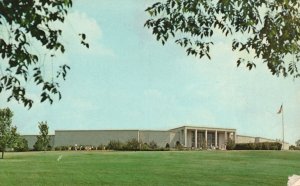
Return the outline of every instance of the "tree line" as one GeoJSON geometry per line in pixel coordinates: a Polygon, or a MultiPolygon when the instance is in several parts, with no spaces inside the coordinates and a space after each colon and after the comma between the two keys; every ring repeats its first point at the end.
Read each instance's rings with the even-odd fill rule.
{"type": "MultiPolygon", "coordinates": [[[[16,126],[12,125],[13,112],[8,108],[3,108],[5,109],[0,109],[0,149],[2,154],[1,157],[3,160],[4,156],[4,152],[9,149],[13,150],[14,151],[27,151],[29,150],[28,145],[28,141],[19,134],[16,126]]],[[[37,140],[35,144],[34,145],[34,149],[39,151],[43,150],[44,151],[48,150],[48,148],[50,141],[50,137],[48,136],[48,132],[49,128],[47,122],[39,122],[38,126],[40,131],[40,135],[37,136],[37,140]]]]}

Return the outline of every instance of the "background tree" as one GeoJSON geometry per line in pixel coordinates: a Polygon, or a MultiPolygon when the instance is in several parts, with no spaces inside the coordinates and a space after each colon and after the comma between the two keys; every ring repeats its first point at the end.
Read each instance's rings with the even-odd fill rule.
{"type": "Polygon", "coordinates": [[[297,147],[300,147],[300,139],[295,142],[297,147]]]}
{"type": "Polygon", "coordinates": [[[14,147],[16,141],[19,135],[17,132],[17,128],[14,126],[12,126],[12,122],[13,112],[8,108],[4,108],[6,109],[0,109],[0,147],[2,154],[2,160],[4,157],[4,153],[7,147],[14,147]]]}
{"type": "MultiPolygon", "coordinates": [[[[52,70],[57,73],[51,80],[47,80],[42,72],[46,69],[39,63],[38,51],[45,50],[53,58],[56,53],[65,53],[65,48],[61,41],[62,30],[55,27],[56,23],[63,23],[70,7],[72,6],[72,0],[57,0],[53,1],[45,0],[4,0],[0,2],[0,54],[1,58],[0,65],[0,94],[4,91],[9,92],[8,101],[14,99],[22,103],[30,108],[34,101],[27,96],[26,85],[30,81],[37,86],[41,88],[41,102],[47,100],[52,104],[54,95],[58,95],[58,98],[61,99],[61,94],[59,90],[59,86],[58,79],[62,78],[64,81],[70,67],[64,64],[52,70]],[[38,50],[33,49],[38,47],[38,50]]],[[[78,34],[81,38],[81,43],[87,47],[90,46],[85,42],[86,34],[78,34]]]]}
{"type": "Polygon", "coordinates": [[[256,66],[253,58],[257,58],[266,63],[272,74],[287,76],[291,75],[295,78],[300,77],[298,68],[300,57],[300,0],[219,0],[215,1],[203,0],[167,0],[162,2],[158,2],[147,8],[146,10],[152,18],[146,21],[145,26],[151,29],[157,40],[164,44],[171,37],[175,38],[175,42],[186,49],[187,54],[197,56],[201,58],[205,56],[210,59],[210,48],[214,43],[213,37],[218,29],[225,37],[229,35],[233,36],[232,45],[232,50],[243,51],[251,55],[251,60],[247,60],[243,58],[237,59],[237,66],[244,62],[250,70],[256,66]]]}
{"type": "Polygon", "coordinates": [[[28,143],[28,141],[24,138],[20,136],[18,137],[20,138],[17,138],[14,149],[15,152],[24,152],[29,150],[28,143]]]}
{"type": "Polygon", "coordinates": [[[50,145],[50,137],[48,136],[48,132],[49,128],[47,124],[47,122],[39,122],[39,125],[38,126],[40,131],[40,135],[38,137],[37,135],[37,140],[35,144],[34,145],[34,149],[38,151],[42,151],[40,150],[46,151],[50,145]]]}

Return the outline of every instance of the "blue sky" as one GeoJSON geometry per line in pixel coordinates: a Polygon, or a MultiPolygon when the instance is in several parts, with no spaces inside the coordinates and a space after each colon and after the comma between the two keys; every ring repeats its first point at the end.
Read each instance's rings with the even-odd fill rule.
{"type": "MultiPolygon", "coordinates": [[[[70,65],[71,69],[65,82],[61,82],[62,100],[56,102],[52,105],[39,103],[39,93],[33,87],[30,93],[35,100],[34,106],[29,110],[14,101],[7,104],[5,94],[0,95],[0,107],[10,107],[14,112],[14,123],[22,134],[38,134],[38,121],[48,121],[51,133],[59,129],[144,129],[163,130],[186,125],[236,128],[238,134],[256,136],[277,139],[282,137],[281,115],[276,114],[281,104],[284,103],[285,137],[288,142],[293,143],[300,138],[300,85],[298,79],[276,77],[271,75],[265,64],[258,65],[256,69],[250,71],[243,67],[236,68],[236,59],[245,54],[233,53],[231,49],[230,38],[224,38],[217,35],[215,44],[211,52],[212,60],[200,59],[186,55],[185,51],[173,42],[169,42],[164,46],[156,41],[150,30],[143,26],[148,16],[144,11],[153,1],[119,1],[115,0],[107,1],[90,0],[88,4],[82,0],[76,0],[66,22],[63,26],[65,34],[63,38],[67,51],[64,56],[58,56],[54,62],[49,58],[45,58],[45,63],[55,65],[63,62],[70,65]],[[79,44],[77,33],[85,32],[90,45],[90,49],[85,48],[79,44]]],[[[46,66],[45,75],[51,78],[51,65],[46,66]]],[[[40,51],[40,57],[45,55],[40,51]]]]}

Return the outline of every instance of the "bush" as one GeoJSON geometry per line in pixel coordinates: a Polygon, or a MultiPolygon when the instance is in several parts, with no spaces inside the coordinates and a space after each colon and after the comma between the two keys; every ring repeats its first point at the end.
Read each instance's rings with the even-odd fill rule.
{"type": "Polygon", "coordinates": [[[43,151],[44,150],[43,147],[42,143],[39,142],[39,141],[35,141],[37,142],[33,145],[33,150],[36,151],[43,151]]]}
{"type": "Polygon", "coordinates": [[[242,143],[236,144],[234,150],[281,150],[281,148],[282,144],[278,142],[262,142],[258,143],[242,143]]]}
{"type": "Polygon", "coordinates": [[[19,138],[16,143],[16,146],[14,147],[14,151],[19,152],[24,152],[29,150],[28,143],[28,141],[24,138],[19,138]]]}
{"type": "Polygon", "coordinates": [[[158,147],[157,143],[155,141],[151,141],[149,145],[149,148],[153,150],[157,149],[158,147]]]}
{"type": "Polygon", "coordinates": [[[141,150],[146,151],[151,151],[152,149],[150,147],[147,143],[142,143],[141,146],[141,150]]]}
{"type": "Polygon", "coordinates": [[[249,143],[248,146],[249,149],[253,149],[254,150],[256,145],[254,144],[256,143],[249,143]]]}
{"type": "Polygon", "coordinates": [[[226,145],[226,149],[229,150],[234,150],[236,146],[235,141],[231,139],[228,139],[228,141],[226,145]]]}
{"type": "Polygon", "coordinates": [[[53,149],[56,151],[64,151],[69,150],[69,147],[67,146],[57,146],[53,149]]]}
{"type": "Polygon", "coordinates": [[[168,144],[167,142],[165,148],[168,149],[170,148],[169,142],[168,144]]]}
{"type": "Polygon", "coordinates": [[[270,148],[270,144],[268,143],[262,143],[262,149],[267,150],[271,149],[270,148]]]}
{"type": "Polygon", "coordinates": [[[126,141],[128,142],[124,145],[123,149],[126,150],[140,150],[140,144],[137,139],[133,138],[133,139],[126,141]]]}
{"type": "Polygon", "coordinates": [[[289,146],[289,150],[300,150],[300,146],[296,146],[293,145],[289,146]]]}
{"type": "Polygon", "coordinates": [[[178,150],[182,150],[183,148],[182,144],[178,141],[176,141],[175,148],[178,150]]]}
{"type": "Polygon", "coordinates": [[[105,150],[105,146],[102,144],[100,144],[97,148],[97,150],[105,150]]]}
{"type": "MultiPolygon", "coordinates": [[[[239,143],[241,144],[236,144],[234,150],[246,150],[250,150],[250,145],[246,144],[243,144],[239,143]]],[[[229,150],[233,150],[234,149],[227,149],[229,150]]]]}
{"type": "Polygon", "coordinates": [[[255,150],[262,150],[263,148],[262,147],[262,143],[256,143],[255,146],[255,150]]]}
{"type": "Polygon", "coordinates": [[[117,140],[112,140],[108,143],[107,148],[109,150],[123,150],[123,147],[125,145],[118,140],[116,141],[117,140]]]}

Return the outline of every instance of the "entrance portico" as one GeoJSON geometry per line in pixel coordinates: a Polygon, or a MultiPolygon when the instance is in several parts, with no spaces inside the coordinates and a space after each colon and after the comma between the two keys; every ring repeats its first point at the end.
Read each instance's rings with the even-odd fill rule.
{"type": "Polygon", "coordinates": [[[182,126],[184,127],[174,128],[176,129],[171,129],[172,131],[176,131],[181,134],[179,135],[180,143],[186,147],[204,149],[226,149],[226,144],[228,139],[230,139],[235,140],[236,130],[237,129],[220,128],[202,127],[182,126]]]}

